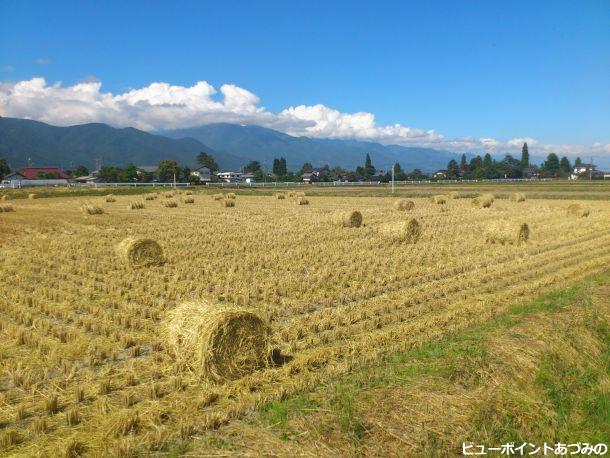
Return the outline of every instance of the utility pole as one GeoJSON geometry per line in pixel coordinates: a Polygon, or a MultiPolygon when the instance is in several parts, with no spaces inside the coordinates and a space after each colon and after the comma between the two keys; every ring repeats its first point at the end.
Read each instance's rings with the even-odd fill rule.
{"type": "Polygon", "coordinates": [[[592,180],[592,169],[593,165],[592,160],[592,155],[590,158],[589,171],[589,176],[591,182],[592,180]]]}
{"type": "Polygon", "coordinates": [[[176,188],[176,172],[175,174],[174,172],[173,177],[174,188],[176,188]]]}
{"type": "Polygon", "coordinates": [[[392,180],[391,193],[394,194],[394,190],[395,182],[394,184],[395,178],[395,163],[393,163],[392,168],[392,180]]]}

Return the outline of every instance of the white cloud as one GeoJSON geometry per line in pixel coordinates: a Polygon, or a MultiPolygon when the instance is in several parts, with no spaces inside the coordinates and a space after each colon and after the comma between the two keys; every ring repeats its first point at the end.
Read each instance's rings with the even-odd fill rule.
{"type": "Polygon", "coordinates": [[[39,65],[46,65],[50,63],[51,62],[50,59],[42,58],[37,58],[35,61],[36,64],[39,65]]]}
{"type": "Polygon", "coordinates": [[[9,73],[14,71],[16,69],[12,66],[10,65],[6,65],[2,67],[1,70],[3,72],[9,73]]]}
{"type": "Polygon", "coordinates": [[[0,82],[0,115],[14,117],[34,119],[57,125],[68,125],[92,122],[102,122],[121,127],[131,126],[145,130],[159,130],[191,127],[213,122],[227,122],[245,124],[256,124],[280,130],[292,135],[313,137],[368,140],[388,144],[429,147],[459,152],[519,153],[523,142],[527,142],[533,155],[545,155],[552,151],[558,154],[583,154],[610,155],[610,144],[576,145],[541,144],[531,137],[517,137],[504,142],[493,138],[447,138],[434,130],[427,130],[395,124],[391,125],[379,125],[371,112],[345,113],[321,104],[292,106],[274,114],[260,105],[260,99],[250,91],[232,84],[221,85],[219,93],[207,82],[201,81],[189,87],[160,82],[152,83],[145,87],[116,94],[102,91],[102,83],[95,78],[89,77],[74,85],[64,87],[60,82],[49,85],[42,77],[12,83],[0,82]]]}

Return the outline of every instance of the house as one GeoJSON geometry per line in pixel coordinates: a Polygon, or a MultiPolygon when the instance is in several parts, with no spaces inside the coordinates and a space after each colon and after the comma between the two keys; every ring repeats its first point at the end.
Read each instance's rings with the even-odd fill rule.
{"type": "Polygon", "coordinates": [[[313,170],[312,172],[304,173],[301,176],[302,181],[308,183],[314,182],[320,175],[320,171],[318,170],[313,170]]]}
{"type": "Polygon", "coordinates": [[[596,178],[605,177],[604,172],[597,170],[597,166],[593,164],[583,164],[574,167],[569,179],[575,180],[581,178],[585,178],[587,179],[592,178],[596,178]]]}
{"type": "Polygon", "coordinates": [[[197,177],[198,177],[201,182],[208,182],[212,181],[212,173],[211,171],[208,167],[202,166],[199,167],[191,171],[191,175],[197,177]]]}
{"type": "Polygon", "coordinates": [[[242,182],[243,180],[243,174],[240,172],[233,172],[229,171],[227,172],[220,172],[216,173],[216,175],[220,181],[223,181],[228,183],[237,182],[242,182]]]}
{"type": "Polygon", "coordinates": [[[68,183],[69,176],[59,168],[53,167],[28,167],[12,173],[4,177],[2,184],[14,187],[37,186],[46,186],[67,185],[68,183]]]}
{"type": "Polygon", "coordinates": [[[436,172],[432,174],[432,178],[439,179],[445,179],[447,176],[447,170],[437,170],[436,172]]]}
{"type": "Polygon", "coordinates": [[[25,177],[26,180],[54,180],[61,179],[66,180],[70,178],[68,175],[59,168],[55,167],[28,167],[19,170],[20,174],[25,177]]]}
{"type": "Polygon", "coordinates": [[[524,167],[522,171],[522,177],[525,178],[538,178],[539,174],[536,168],[534,167],[524,167]]]}
{"type": "Polygon", "coordinates": [[[149,166],[143,165],[145,166],[139,166],[138,165],[136,174],[137,173],[138,177],[142,177],[143,175],[147,175],[150,177],[150,181],[156,181],[157,166],[149,166]]]}
{"type": "Polygon", "coordinates": [[[253,183],[255,182],[253,173],[242,173],[241,180],[247,183],[253,183]]]}

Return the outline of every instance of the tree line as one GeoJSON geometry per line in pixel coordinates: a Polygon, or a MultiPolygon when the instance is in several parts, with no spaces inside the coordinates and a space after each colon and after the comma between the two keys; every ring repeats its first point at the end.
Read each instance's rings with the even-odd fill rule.
{"type": "MultiPolygon", "coordinates": [[[[541,165],[531,164],[527,142],[522,145],[521,155],[518,159],[508,154],[501,160],[496,160],[488,153],[482,157],[478,155],[468,160],[464,153],[459,162],[453,159],[449,161],[446,168],[438,178],[467,180],[472,179],[521,178],[532,176],[564,178],[569,176],[573,168],[583,164],[578,156],[573,165],[566,156],[560,158],[554,153],[550,153],[541,165]]],[[[311,174],[310,182],[327,182],[340,180],[351,181],[375,181],[388,182],[392,180],[391,170],[380,174],[373,164],[370,155],[366,154],[363,164],[351,170],[336,166],[331,168],[327,165],[315,169],[312,164],[307,162],[298,170],[289,172],[285,157],[274,158],[271,174],[265,172],[260,161],[252,161],[243,168],[244,173],[251,173],[255,181],[301,181],[303,174],[311,174]]],[[[200,179],[191,173],[191,169],[172,159],[164,159],[157,163],[156,174],[140,169],[133,162],[124,167],[108,165],[101,166],[97,174],[98,179],[107,182],[151,182],[155,179],[160,182],[186,182],[197,183],[200,179]]],[[[395,181],[424,180],[431,178],[418,168],[408,171],[403,170],[399,163],[394,163],[394,177],[395,181]]],[[[212,174],[220,170],[218,164],[210,153],[200,152],[195,159],[198,165],[209,169],[212,174]]],[[[84,166],[80,165],[66,172],[73,177],[87,176],[91,172],[84,166]]],[[[0,157],[0,180],[12,171],[4,159],[0,157]]]]}

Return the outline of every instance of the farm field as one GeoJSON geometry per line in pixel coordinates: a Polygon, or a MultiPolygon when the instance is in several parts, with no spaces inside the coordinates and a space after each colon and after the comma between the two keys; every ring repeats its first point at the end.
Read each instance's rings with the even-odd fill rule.
{"type": "MultiPolygon", "coordinates": [[[[402,187],[398,197],[363,196],[369,190],[312,191],[299,206],[294,199],[255,194],[217,201],[208,193],[161,195],[150,201],[141,196],[116,195],[111,201],[99,196],[8,200],[14,211],[0,213],[0,437],[0,454],[20,456],[136,455],[153,452],[174,453],[176,445],[207,433],[245,414],[356,372],[398,352],[408,352],[489,321],[549,290],[599,274],[610,266],[610,204],[605,187],[595,188],[579,188],[578,200],[530,198],[520,202],[498,198],[487,208],[473,207],[471,198],[447,198],[438,204],[425,197],[412,197],[413,209],[401,211],[394,207],[399,197],[408,195],[402,187]],[[269,325],[273,359],[267,366],[232,380],[213,380],[185,367],[184,356],[172,349],[166,336],[168,319],[181,303],[204,300],[220,307],[238,307],[254,313],[269,325]],[[161,246],[165,260],[158,265],[136,268],[128,266],[115,247],[127,237],[152,239],[161,246]],[[526,222],[529,238],[494,237],[498,220],[518,227],[526,222]],[[344,215],[356,209],[363,215],[362,227],[346,227],[344,215]],[[406,236],[408,218],[417,220],[419,237],[406,236]],[[566,211],[571,204],[579,204],[588,216],[566,211]],[[85,204],[103,211],[82,211],[85,204]]],[[[468,188],[468,195],[494,191],[493,187],[468,188]]],[[[440,194],[451,190],[442,186],[428,191],[440,194]]]]}

